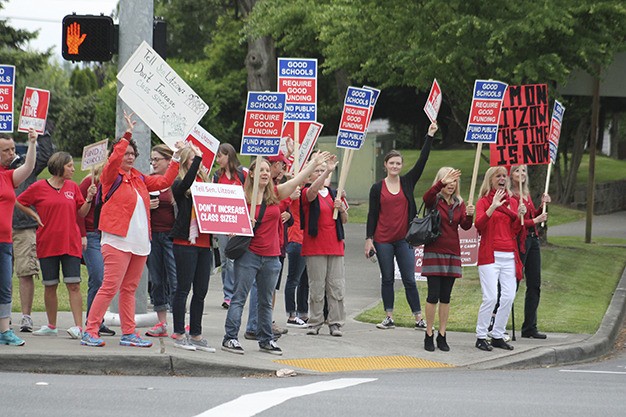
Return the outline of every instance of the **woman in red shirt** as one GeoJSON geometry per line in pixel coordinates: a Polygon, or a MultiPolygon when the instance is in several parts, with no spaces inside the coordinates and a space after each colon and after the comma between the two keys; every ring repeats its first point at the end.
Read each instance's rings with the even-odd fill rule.
{"type": "MultiPolygon", "coordinates": [[[[272,300],[281,267],[279,259],[280,249],[279,228],[283,226],[280,210],[280,201],[288,197],[313,171],[316,167],[326,161],[331,155],[327,152],[320,152],[315,155],[311,163],[290,180],[278,185],[273,184],[271,176],[270,163],[265,159],[260,160],[257,198],[254,219],[259,219],[261,210],[265,210],[247,251],[233,263],[236,279],[234,294],[225,320],[225,333],[221,349],[232,353],[243,354],[244,350],[238,340],[243,308],[253,282],[256,282],[258,299],[257,308],[258,314],[257,339],[261,351],[282,356],[282,350],[275,342],[272,330],[272,300]]],[[[243,188],[249,205],[253,194],[254,170],[258,160],[249,167],[251,174],[243,188]]]]}
{"type": "Polygon", "coordinates": [[[425,193],[423,200],[427,208],[436,207],[441,217],[440,231],[441,235],[432,243],[425,245],[422,267],[422,275],[427,276],[428,292],[426,307],[426,320],[427,324],[424,342],[425,351],[434,351],[433,330],[436,306],[439,302],[439,328],[436,340],[438,348],[443,351],[450,351],[446,338],[446,331],[450,305],[450,296],[456,278],[460,278],[462,274],[458,228],[460,226],[465,230],[471,229],[475,206],[470,205],[466,207],[460,195],[460,181],[461,171],[448,167],[442,167],[438,172],[431,188],[425,193]]]}
{"type": "MultiPolygon", "coordinates": [[[[242,167],[239,161],[234,147],[228,143],[223,143],[219,145],[216,157],[216,161],[219,166],[213,177],[213,183],[237,185],[243,186],[248,171],[242,167]]],[[[221,274],[223,286],[223,300],[222,307],[226,309],[229,307],[234,289],[234,267],[233,260],[226,257],[224,250],[228,241],[228,236],[223,234],[215,234],[218,243],[221,266],[221,274]]]]}
{"type": "Polygon", "coordinates": [[[478,258],[478,269],[483,297],[478,314],[476,329],[477,340],[475,346],[481,350],[490,351],[495,347],[513,351],[513,346],[507,343],[503,338],[516,290],[516,279],[521,279],[522,267],[518,252],[517,235],[521,229],[521,218],[526,212],[525,206],[519,206],[516,200],[511,197],[509,181],[506,168],[498,166],[489,168],[486,173],[479,194],[480,198],[476,205],[476,227],[481,236],[478,258]],[[498,282],[501,288],[500,305],[493,325],[491,345],[486,341],[490,319],[498,297],[498,282]]]}
{"type": "MultiPolygon", "coordinates": [[[[524,273],[526,280],[526,287],[524,311],[524,321],[522,325],[522,337],[527,338],[546,339],[547,335],[538,331],[537,326],[537,310],[540,299],[541,277],[541,257],[538,233],[536,225],[547,220],[547,213],[543,213],[535,207],[530,195],[526,165],[519,165],[510,167],[511,182],[513,198],[526,207],[526,213],[524,217],[524,225],[518,240],[520,255],[524,268],[524,273]]],[[[542,203],[549,203],[551,200],[549,195],[543,194],[542,203]]]]}
{"type": "Polygon", "coordinates": [[[88,188],[87,199],[84,198],[77,184],[71,180],[75,171],[72,156],[66,152],[57,152],[48,160],[48,169],[52,177],[46,180],[39,180],[26,189],[18,198],[24,212],[37,220],[40,226],[36,235],[37,253],[42,273],[42,282],[45,287],[44,298],[48,323],[32,334],[39,336],[55,336],[59,333],[56,327],[58,306],[57,291],[59,280],[59,267],[63,269],[63,279],[68,290],[70,305],[74,321],[74,326],[66,330],[72,339],[82,338],[82,296],[80,292],[81,275],[80,270],[82,251],[81,235],[77,221],[77,214],[83,217],[87,215],[96,191],[96,186],[92,185],[88,188]],[[36,208],[36,214],[29,206],[36,208]]]}

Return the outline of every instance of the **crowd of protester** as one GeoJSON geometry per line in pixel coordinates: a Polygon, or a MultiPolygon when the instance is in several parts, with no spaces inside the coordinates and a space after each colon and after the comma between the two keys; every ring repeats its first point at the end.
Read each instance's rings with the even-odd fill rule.
{"type": "MultiPolygon", "coordinates": [[[[102,336],[115,336],[103,319],[114,296],[119,293],[120,346],[152,347],[151,337],[171,337],[175,347],[192,351],[216,352],[203,335],[202,318],[213,265],[221,267],[223,297],[221,306],[227,310],[221,350],[238,354],[245,353],[239,339],[245,303],[250,311],[243,337],[257,341],[261,351],[281,356],[277,339],[287,332],[274,321],[274,309],[286,258],[288,263],[284,293],[286,325],[316,336],[325,324],[331,336],[343,337],[345,329],[344,225],[348,220],[346,197],[330,185],[339,162],[330,152],[314,152],[298,171],[289,173],[291,149],[274,157],[254,159],[248,170],[241,165],[231,144],[219,145],[213,177],[205,170],[201,149],[190,143],[177,143],[174,151],[164,144],[153,147],[150,155],[151,173],[142,173],[133,166],[140,154],[132,135],[135,124],[132,115],[125,114],[126,133],[112,144],[107,161],[78,184],[71,180],[75,170],[72,155],[55,151],[49,134],[28,133],[28,152],[18,158],[12,136],[0,135],[0,209],[14,216],[0,216],[0,344],[21,346],[26,343],[11,330],[12,275],[18,275],[22,317],[19,331],[40,336],[57,336],[58,285],[62,278],[67,288],[74,325],[65,331],[84,346],[101,347],[106,343],[102,336]],[[255,233],[242,256],[230,260],[225,249],[231,235],[200,232],[190,189],[194,182],[211,182],[243,187],[255,233]],[[141,336],[135,326],[135,294],[145,266],[149,272],[149,294],[157,322],[141,336]],[[35,280],[41,271],[47,322],[36,328],[31,316],[35,280]],[[89,275],[85,316],[81,291],[81,260],[89,275]],[[36,180],[47,165],[50,177],[36,180]],[[168,329],[168,312],[172,319],[172,331],[168,329]]],[[[476,348],[490,352],[494,347],[513,350],[505,333],[512,302],[525,267],[527,286],[523,337],[546,338],[536,329],[541,277],[536,225],[548,217],[535,208],[529,196],[526,166],[488,168],[475,208],[460,197],[460,170],[442,166],[422,200],[428,209],[438,210],[441,218],[441,236],[425,246],[422,273],[427,277],[428,291],[424,316],[414,276],[415,250],[405,239],[409,224],[418,211],[413,193],[428,160],[437,126],[434,122],[429,128],[418,161],[403,175],[403,156],[394,150],[384,157],[385,177],[371,187],[364,248],[366,258],[377,258],[381,277],[381,295],[385,317],[376,327],[383,330],[394,329],[394,263],[398,268],[416,329],[424,330],[424,350],[450,351],[446,331],[454,282],[462,276],[458,228],[469,229],[474,221],[481,236],[477,267],[483,296],[476,325],[476,348]],[[438,330],[434,335],[438,307],[438,330]]]]}

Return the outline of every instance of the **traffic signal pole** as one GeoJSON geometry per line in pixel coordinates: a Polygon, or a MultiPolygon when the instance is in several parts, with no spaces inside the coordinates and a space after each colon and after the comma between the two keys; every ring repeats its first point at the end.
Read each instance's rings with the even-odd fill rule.
{"type": "MultiPolygon", "coordinates": [[[[148,44],[152,45],[154,12],[153,0],[136,0],[132,1],[119,1],[119,53],[118,72],[122,68],[144,39],[148,44]]],[[[149,163],[151,144],[151,129],[137,117],[132,118],[137,121],[133,131],[133,139],[137,142],[139,157],[135,162],[135,168],[144,173],[149,174],[149,163]]],[[[136,294],[137,326],[146,325],[146,320],[141,320],[141,315],[147,313],[148,273],[145,267],[136,294]]],[[[126,129],[124,118],[124,109],[129,113],[133,111],[122,101],[118,94],[116,105],[116,138],[122,137],[126,129]]],[[[115,313],[119,312],[116,298],[111,305],[111,311],[115,313]]],[[[119,94],[122,86],[118,81],[117,89],[119,94]]]]}

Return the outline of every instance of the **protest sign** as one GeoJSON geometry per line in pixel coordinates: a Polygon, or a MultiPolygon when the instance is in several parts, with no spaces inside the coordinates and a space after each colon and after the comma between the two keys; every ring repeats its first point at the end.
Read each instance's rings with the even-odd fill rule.
{"type": "Polygon", "coordinates": [[[377,103],[377,98],[379,97],[381,90],[377,89],[376,88],[364,85],[363,88],[372,91],[372,96],[370,102],[370,110],[366,126],[366,133],[369,128],[369,125],[371,121],[376,103],[377,103]]]}
{"type": "Polygon", "coordinates": [[[505,93],[508,85],[500,81],[488,80],[476,80],[474,85],[473,96],[464,142],[477,143],[477,145],[469,195],[468,204],[473,204],[476,182],[483,143],[495,143],[497,140],[497,135],[500,112],[505,93]]]}
{"type": "Polygon", "coordinates": [[[476,80],[474,85],[473,98],[464,141],[474,143],[495,143],[497,140],[498,125],[502,103],[507,88],[507,84],[499,81],[487,80],[476,80]]]}
{"type": "Polygon", "coordinates": [[[286,93],[285,116],[285,121],[291,121],[295,122],[304,121],[316,121],[317,111],[317,59],[285,58],[278,58],[278,92],[286,93]]]}
{"type": "Polygon", "coordinates": [[[354,87],[348,87],[344,101],[344,105],[338,133],[336,146],[349,149],[360,149],[365,139],[370,110],[370,105],[373,92],[367,89],[354,87]]]}
{"type": "Polygon", "coordinates": [[[243,189],[240,185],[220,184],[200,182],[194,182],[191,187],[191,192],[195,210],[199,229],[201,233],[235,234],[238,235],[253,236],[253,232],[243,189]]]}
{"type": "Polygon", "coordinates": [[[480,236],[475,226],[473,225],[469,230],[465,230],[460,227],[458,228],[460,248],[461,250],[461,260],[462,266],[473,266],[477,265],[478,259],[478,249],[480,241],[480,236]]]}
{"type": "MultiPolygon", "coordinates": [[[[298,140],[299,146],[297,147],[299,154],[298,159],[301,163],[308,160],[320,134],[323,127],[322,124],[315,122],[299,122],[299,136],[298,140]]],[[[291,138],[295,141],[294,122],[286,122],[283,127],[282,138],[291,138]]],[[[288,151],[285,143],[281,141],[281,151],[287,156],[288,151]]],[[[294,169],[294,165],[290,164],[288,171],[293,173],[294,169]]],[[[294,160],[294,156],[290,155],[288,160],[293,161],[294,160]]]]}
{"type": "Polygon", "coordinates": [[[550,132],[548,137],[549,141],[549,146],[550,162],[555,163],[558,150],[558,146],[565,107],[558,101],[555,100],[551,121],[550,126],[550,132]]]}
{"type": "Polygon", "coordinates": [[[278,154],[284,118],[284,114],[286,95],[285,93],[268,92],[248,92],[248,94],[240,154],[245,155],[254,155],[269,156],[278,154]]]}
{"type": "Polygon", "coordinates": [[[81,169],[84,171],[94,167],[99,164],[103,163],[107,160],[108,156],[108,139],[107,139],[85,146],[83,149],[81,165],[81,169]]]}
{"type": "Polygon", "coordinates": [[[124,85],[119,94],[120,98],[126,103],[161,140],[171,148],[175,150],[175,143],[184,140],[193,127],[198,123],[207,111],[209,107],[169,65],[144,41],[133,54],[118,74],[117,79],[124,85]]]}
{"type": "Polygon", "coordinates": [[[215,137],[199,125],[195,125],[185,140],[189,141],[199,147],[202,152],[202,165],[206,168],[207,172],[210,172],[215,160],[220,143],[215,137]]]}
{"type": "Polygon", "coordinates": [[[12,133],[14,128],[13,123],[14,99],[15,75],[15,67],[11,65],[0,65],[0,132],[5,132],[12,133]]]}
{"type": "Polygon", "coordinates": [[[431,88],[427,101],[424,107],[424,110],[432,124],[437,120],[438,113],[440,109],[442,101],[442,95],[440,87],[436,79],[434,79],[431,88]]]}
{"type": "Polygon", "coordinates": [[[50,96],[50,92],[46,90],[28,87],[26,87],[18,126],[18,132],[26,132],[33,127],[38,134],[43,135],[45,131],[47,115],[49,106],[50,96]]]}
{"type": "Polygon", "coordinates": [[[549,154],[548,137],[549,130],[548,121],[549,117],[548,108],[548,88],[546,84],[536,84],[532,85],[509,86],[505,94],[500,116],[496,143],[490,145],[490,166],[532,165],[549,163],[549,154]]]}

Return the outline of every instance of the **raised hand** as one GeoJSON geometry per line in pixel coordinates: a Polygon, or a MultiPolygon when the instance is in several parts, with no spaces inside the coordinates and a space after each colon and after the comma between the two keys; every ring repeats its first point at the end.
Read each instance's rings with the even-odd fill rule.
{"type": "Polygon", "coordinates": [[[124,110],[124,118],[127,125],[127,129],[126,132],[131,133],[132,133],[133,130],[136,123],[136,121],[131,119],[134,114],[134,112],[129,114],[124,110]]]}
{"type": "Polygon", "coordinates": [[[461,177],[461,171],[456,169],[453,169],[449,171],[448,172],[441,180],[444,185],[447,185],[456,181],[461,177]]]}
{"type": "Polygon", "coordinates": [[[431,123],[428,129],[428,136],[434,137],[434,136],[438,129],[438,126],[436,122],[432,122],[434,123],[431,123]]]}
{"type": "Polygon", "coordinates": [[[495,193],[491,206],[495,209],[496,209],[503,205],[505,201],[503,199],[505,195],[505,191],[502,189],[498,189],[495,193]]]}
{"type": "Polygon", "coordinates": [[[66,41],[68,49],[68,53],[72,55],[77,55],[79,47],[85,39],[87,35],[83,33],[81,36],[80,30],[80,26],[77,22],[73,22],[67,29],[67,39],[66,41]]]}
{"type": "Polygon", "coordinates": [[[28,131],[28,135],[29,145],[30,143],[34,144],[36,142],[38,135],[34,128],[30,127],[28,131]]]}

